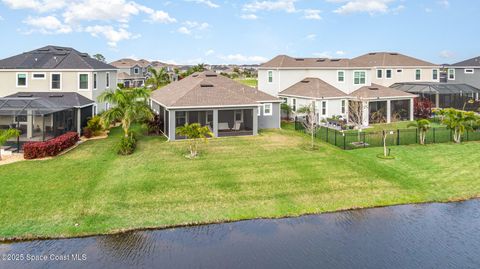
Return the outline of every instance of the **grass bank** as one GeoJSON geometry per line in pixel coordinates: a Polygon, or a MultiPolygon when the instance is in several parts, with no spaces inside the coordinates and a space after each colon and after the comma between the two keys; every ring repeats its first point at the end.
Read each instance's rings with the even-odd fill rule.
{"type": "Polygon", "coordinates": [[[382,160],[375,157],[382,149],[375,148],[347,151],[319,142],[317,151],[308,150],[309,141],[307,137],[292,130],[266,131],[255,137],[216,139],[202,147],[202,154],[198,160],[189,160],[183,157],[186,153],[186,142],[167,143],[160,137],[141,137],[136,154],[126,157],[116,155],[114,148],[121,131],[115,128],[108,139],[86,142],[67,154],[51,160],[41,161],[28,161],[0,166],[0,239],[24,239],[40,237],[68,237],[117,232],[130,229],[160,227],[247,219],[264,217],[269,218],[335,211],[343,209],[471,198],[480,195],[480,185],[478,155],[480,143],[394,147],[395,160],[382,160]]]}

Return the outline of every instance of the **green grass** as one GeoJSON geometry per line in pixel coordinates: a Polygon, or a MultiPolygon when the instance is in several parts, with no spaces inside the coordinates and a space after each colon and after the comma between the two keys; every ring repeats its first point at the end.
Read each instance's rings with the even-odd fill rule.
{"type": "MultiPolygon", "coordinates": [[[[408,124],[412,122],[408,121],[401,121],[399,122],[394,122],[387,124],[386,123],[380,124],[372,124],[368,127],[370,128],[366,128],[362,131],[369,132],[380,132],[384,130],[388,130],[407,129],[415,129],[415,127],[408,127],[408,124]]],[[[431,128],[435,128],[442,127],[445,125],[438,124],[440,123],[431,122],[431,128]]],[[[352,131],[355,132],[357,131],[352,131]]]]}
{"type": "Polygon", "coordinates": [[[480,143],[393,147],[394,160],[383,160],[376,157],[383,150],[378,148],[343,151],[327,144],[318,142],[319,150],[309,151],[309,138],[292,130],[265,131],[256,137],[215,139],[201,146],[201,156],[196,160],[185,159],[187,143],[183,142],[169,142],[157,137],[141,137],[136,153],[126,157],[116,155],[114,148],[120,136],[120,130],[114,128],[109,139],[86,142],[67,154],[54,159],[42,161],[28,161],[0,166],[0,238],[64,237],[116,232],[129,229],[227,221],[265,217],[293,216],[354,208],[434,201],[443,201],[476,197],[480,192],[480,183],[478,157],[480,143]]]}
{"type": "Polygon", "coordinates": [[[236,79],[236,81],[248,86],[253,87],[257,87],[258,85],[258,80],[253,78],[248,78],[246,79],[236,79]]]}

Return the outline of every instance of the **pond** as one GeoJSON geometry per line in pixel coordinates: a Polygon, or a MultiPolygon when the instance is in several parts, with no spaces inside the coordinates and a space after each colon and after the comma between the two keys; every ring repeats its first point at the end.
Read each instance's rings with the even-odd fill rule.
{"type": "Polygon", "coordinates": [[[207,268],[480,268],[480,199],[471,201],[443,204],[408,205],[348,211],[343,212],[272,220],[254,220],[231,223],[152,231],[139,231],[116,235],[71,239],[36,241],[7,244],[0,244],[0,269],[17,268],[207,268]],[[22,261],[4,261],[4,257],[18,259],[22,255],[22,261]]]}

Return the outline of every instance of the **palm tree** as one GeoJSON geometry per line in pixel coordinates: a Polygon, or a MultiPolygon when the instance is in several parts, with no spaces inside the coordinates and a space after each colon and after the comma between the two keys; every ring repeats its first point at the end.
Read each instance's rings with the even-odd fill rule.
{"type": "Polygon", "coordinates": [[[421,145],[425,145],[426,135],[428,131],[431,128],[431,124],[429,120],[425,119],[418,119],[417,121],[409,123],[407,126],[407,128],[411,127],[415,127],[418,129],[419,133],[419,140],[421,145]]]}
{"type": "Polygon", "coordinates": [[[203,140],[206,144],[207,140],[207,137],[213,137],[214,135],[207,126],[202,126],[198,123],[194,123],[190,124],[186,124],[182,126],[176,128],[176,134],[181,136],[185,136],[189,141],[189,149],[190,153],[189,158],[194,159],[198,154],[198,144],[199,140],[203,140]]]}
{"type": "Polygon", "coordinates": [[[151,74],[152,75],[146,82],[146,86],[151,86],[153,90],[156,90],[170,82],[170,78],[165,67],[158,70],[154,68],[150,67],[148,70],[151,74]]]}
{"type": "Polygon", "coordinates": [[[474,123],[478,120],[478,116],[476,116],[474,112],[469,112],[455,109],[451,108],[438,110],[435,112],[442,117],[442,124],[446,125],[448,129],[452,130],[454,132],[453,139],[455,143],[461,143],[461,138],[465,131],[472,130],[474,123]]]}
{"type": "MultiPolygon", "coordinates": [[[[13,137],[17,137],[20,136],[20,131],[16,129],[10,128],[11,129],[4,130],[0,130],[0,147],[8,140],[13,137]]],[[[0,160],[2,160],[2,157],[0,152],[0,160]]]]}
{"type": "Polygon", "coordinates": [[[129,137],[130,127],[131,123],[137,121],[148,119],[150,120],[153,118],[153,114],[146,102],[150,95],[150,91],[144,88],[135,88],[131,89],[119,89],[107,91],[99,96],[99,102],[107,102],[112,105],[112,108],[104,112],[101,116],[105,126],[110,126],[111,122],[119,121],[121,122],[125,137],[129,137]]]}
{"type": "Polygon", "coordinates": [[[305,128],[311,136],[311,145],[312,151],[315,147],[314,146],[314,139],[316,130],[316,126],[317,122],[315,108],[315,102],[313,102],[309,105],[303,106],[299,108],[296,112],[300,114],[305,114],[306,116],[306,121],[304,122],[304,126],[305,128]]]}

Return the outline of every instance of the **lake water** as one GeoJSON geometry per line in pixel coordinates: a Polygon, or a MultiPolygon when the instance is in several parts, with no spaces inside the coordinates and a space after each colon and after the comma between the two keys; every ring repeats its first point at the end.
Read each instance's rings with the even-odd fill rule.
{"type": "Polygon", "coordinates": [[[359,210],[286,219],[270,220],[257,220],[154,231],[142,231],[110,236],[100,236],[78,239],[36,241],[10,244],[0,244],[0,269],[17,268],[170,268],[480,268],[480,199],[465,202],[438,204],[411,205],[359,210]],[[1,260],[8,254],[23,254],[24,260],[15,262],[1,260]],[[47,261],[26,261],[26,255],[37,258],[46,257],[47,261]],[[68,261],[51,261],[62,257],[68,261]]]}

